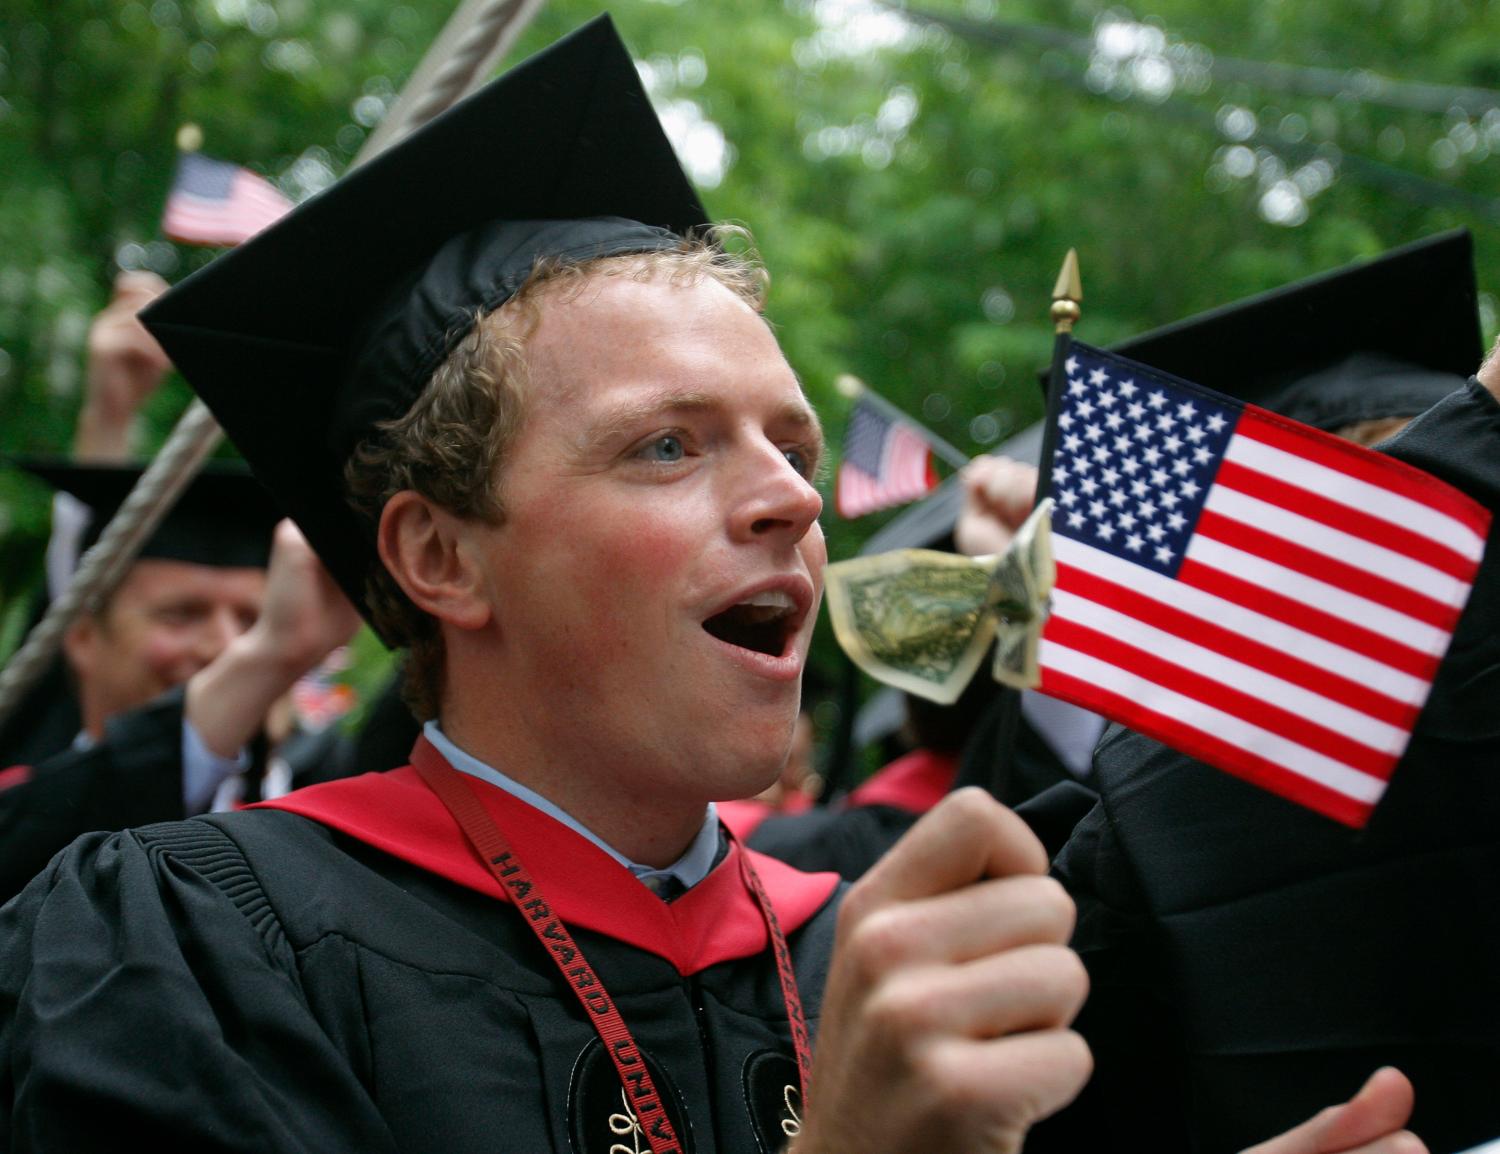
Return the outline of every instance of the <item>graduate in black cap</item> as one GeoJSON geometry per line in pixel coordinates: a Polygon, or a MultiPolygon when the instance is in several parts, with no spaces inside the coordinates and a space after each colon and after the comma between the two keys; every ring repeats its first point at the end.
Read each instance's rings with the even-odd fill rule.
{"type": "MultiPolygon", "coordinates": [[[[0,767],[0,900],[18,891],[56,852],[80,834],[173,819],[211,809],[220,794],[254,764],[244,745],[260,730],[271,704],[353,630],[357,617],[289,522],[272,541],[282,514],[243,466],[211,465],[198,475],[147,541],[120,584],[102,604],[77,618],[63,637],[64,666],[78,704],[79,726],[50,749],[36,748],[0,767]]],[[[91,546],[139,478],[141,468],[28,459],[20,465],[91,511],[83,546],[91,546]]],[[[332,767],[320,754],[302,768],[317,778],[332,767]]]]}
{"type": "Polygon", "coordinates": [[[145,318],[255,468],[387,638],[410,647],[409,696],[430,720],[408,768],[307,789],[264,808],[78,842],[0,914],[0,1120],[25,1149],[87,1149],[120,1133],[194,1149],[746,1152],[1017,1151],[1029,1125],[1070,1098],[1088,1072],[1087,1049],[1066,1026],[1084,993],[1081,967],[1064,945],[1071,910],[1023,823],[975,790],[943,804],[835,907],[836,878],[801,874],[743,850],[720,830],[711,802],[759,792],[785,760],[826,556],[817,522],[818,423],[759,311],[761,277],[712,241],[686,236],[704,219],[611,25],[600,20],[532,60],[169,293],[145,318]]]}
{"type": "MultiPolygon", "coordinates": [[[[104,604],[77,619],[65,636],[63,648],[79,691],[83,733],[91,742],[101,739],[106,720],[186,680],[257,620],[263,599],[273,530],[281,515],[264,490],[244,468],[212,466],[198,475],[144,545],[131,569],[104,604]]],[[[88,464],[57,460],[19,461],[23,469],[84,505],[91,516],[80,550],[92,547],[142,474],[141,467],[88,464]]]]}
{"type": "Polygon", "coordinates": [[[752,265],[689,235],[705,220],[610,24],[601,20],[537,57],[188,280],[146,313],[146,322],[340,581],[390,641],[409,647],[408,695],[430,723],[408,769],[303,790],[268,808],[80,841],[0,913],[1,1127],[26,1148],[88,1148],[121,1133],[195,1149],[642,1151],[863,1150],[1013,1146],[1029,1123],[1076,1091],[1088,1057],[1066,1024],[1082,995],[1081,970],[1064,948],[1068,908],[1023,826],[979,797],[960,798],[842,913],[852,945],[833,957],[836,878],[806,876],[749,855],[723,836],[710,802],[759,792],[785,760],[825,562],[812,476],[821,442],[818,423],[759,312],[762,278],[752,265]],[[906,1023],[872,1011],[917,996],[900,982],[916,965],[948,974],[940,1021],[906,1023]],[[923,921],[912,956],[893,956],[863,923],[923,921]],[[821,1012],[819,1089],[806,1100],[809,1035],[821,1012]],[[1031,992],[1020,1004],[978,993],[1005,977],[1031,992]],[[925,1044],[942,1044],[946,1077],[934,1082],[925,1044]]]}
{"type": "MultiPolygon", "coordinates": [[[[1493,532],[1474,590],[1404,756],[1368,828],[1357,833],[1133,732],[1113,727],[1096,751],[1093,783],[1102,796],[1057,859],[1055,871],[1080,903],[1075,945],[1089,966],[1093,992],[1078,1025],[1094,1049],[1099,1071],[1076,1105],[1032,1135],[1036,1150],[1077,1150],[1099,1139],[1101,1118],[1125,1125],[1180,1118],[1179,1133],[1162,1132],[1160,1149],[1231,1151],[1353,1089],[1374,1065],[1395,1064],[1412,1078],[1418,1106],[1411,1125],[1435,1150],[1460,1150],[1500,1134],[1500,1002],[1492,972],[1500,921],[1494,881],[1500,877],[1500,743],[1500,552],[1493,532]]],[[[1355,440],[1384,440],[1381,450],[1452,482],[1494,509],[1500,508],[1500,411],[1491,392],[1465,377],[1481,351],[1470,237],[1460,232],[1411,245],[1375,260],[1182,322],[1119,348],[1124,354],[1355,440]]]]}

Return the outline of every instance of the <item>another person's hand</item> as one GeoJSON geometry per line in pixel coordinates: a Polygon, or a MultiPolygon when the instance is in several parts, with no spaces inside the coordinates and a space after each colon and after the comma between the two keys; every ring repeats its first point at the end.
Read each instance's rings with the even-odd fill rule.
{"type": "Polygon", "coordinates": [[[1427,1147],[1418,1137],[1403,1128],[1410,1116],[1414,1100],[1413,1089],[1408,1079],[1394,1068],[1386,1067],[1375,1072],[1355,1096],[1345,1103],[1325,1109],[1305,1123],[1242,1154],[1427,1154],[1427,1147]]]}
{"type": "Polygon", "coordinates": [[[257,622],[187,682],[185,716],[210,750],[224,757],[234,756],[263,723],[272,705],[304,674],[321,662],[334,648],[348,641],[359,625],[359,616],[293,523],[285,519],[276,526],[263,607],[257,622]]]}
{"type": "Polygon", "coordinates": [[[1037,468],[1006,457],[981,456],[974,459],[962,472],[964,501],[954,530],[955,543],[958,551],[969,556],[982,556],[1004,552],[1034,506],[1038,476],[1037,468]]]}
{"type": "Polygon", "coordinates": [[[112,300],[93,320],[88,335],[85,397],[75,438],[74,455],[78,460],[122,460],[128,457],[130,432],[136,414],[161,381],[171,364],[164,351],[139,321],[136,314],[169,288],[165,281],[152,272],[123,272],[116,278],[112,300]]]}
{"type": "Polygon", "coordinates": [[[1014,1154],[1031,1125],[1071,1101],[1091,1073],[1092,1058],[1083,1039],[1068,1028],[1087,992],[1087,976],[1080,960],[1067,946],[1075,907],[1060,886],[1046,875],[1046,851],[1020,819],[976,788],[954,792],[918,823],[848,894],[841,909],[804,1126],[791,1154],[871,1154],[936,1150],[982,1154],[1014,1154]]]}
{"type": "Polygon", "coordinates": [[[321,662],[334,648],[347,642],[359,626],[359,615],[294,523],[285,519],[276,526],[267,577],[266,596],[259,619],[245,636],[248,643],[277,658],[294,680],[321,662]]]}

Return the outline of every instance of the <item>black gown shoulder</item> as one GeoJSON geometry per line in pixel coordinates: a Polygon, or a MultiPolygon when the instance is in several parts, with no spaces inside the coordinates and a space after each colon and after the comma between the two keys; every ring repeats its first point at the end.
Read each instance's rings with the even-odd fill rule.
{"type": "Polygon", "coordinates": [[[0,902],[17,893],[62,848],[82,834],[182,818],[182,690],[178,688],[149,704],[110,720],[104,740],[85,750],[66,749],[29,765],[12,769],[0,792],[0,902]]]}
{"type": "MultiPolygon", "coordinates": [[[[619,1082],[578,1004],[511,905],[453,884],[292,813],[262,809],[88,837],[72,846],[0,913],[0,1132],[15,1150],[92,1150],[124,1133],[177,1148],[217,1151],[485,1151],[607,1153],[623,1139],[619,1082]]],[[[748,1152],[779,1149],[798,1109],[790,1037],[774,967],[764,953],[683,975],[667,960],[596,932],[573,931],[645,1052],[689,1151],[748,1152]]],[[[814,1026],[834,931],[832,902],[788,938],[810,1021],[814,1026]]]]}

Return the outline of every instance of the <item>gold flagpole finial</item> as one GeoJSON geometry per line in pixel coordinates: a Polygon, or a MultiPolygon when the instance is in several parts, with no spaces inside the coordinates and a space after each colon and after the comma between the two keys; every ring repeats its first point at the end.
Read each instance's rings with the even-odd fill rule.
{"type": "Polygon", "coordinates": [[[182,125],[178,130],[176,136],[176,146],[180,152],[189,153],[197,152],[203,146],[204,136],[202,129],[196,124],[190,122],[182,125]]]}
{"type": "Polygon", "coordinates": [[[1051,315],[1057,333],[1068,333],[1081,315],[1080,303],[1083,297],[1076,250],[1069,248],[1053,292],[1053,302],[1051,306],[1051,315]]]}
{"type": "Polygon", "coordinates": [[[844,373],[838,376],[835,381],[835,387],[839,394],[851,400],[858,398],[861,394],[867,391],[863,382],[852,374],[844,373]]]}

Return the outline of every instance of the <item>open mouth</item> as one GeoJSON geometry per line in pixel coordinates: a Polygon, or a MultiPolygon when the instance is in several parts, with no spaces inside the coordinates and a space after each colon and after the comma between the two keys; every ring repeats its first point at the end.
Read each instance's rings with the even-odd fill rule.
{"type": "Polygon", "coordinates": [[[797,607],[791,596],[779,590],[770,590],[755,595],[707,619],[702,627],[714,637],[731,645],[772,656],[782,656],[796,627],[797,607]]]}

